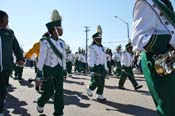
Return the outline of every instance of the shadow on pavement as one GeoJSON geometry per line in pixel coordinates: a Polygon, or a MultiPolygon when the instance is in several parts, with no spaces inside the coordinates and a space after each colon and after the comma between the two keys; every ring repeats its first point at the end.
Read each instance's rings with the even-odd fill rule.
{"type": "MultiPolygon", "coordinates": [[[[65,88],[64,93],[64,105],[76,105],[82,108],[87,108],[91,105],[90,104],[82,103],[81,102],[82,99],[86,100],[90,100],[89,99],[85,94],[84,96],[81,92],[66,90],[65,88]]],[[[50,98],[53,99],[48,101],[47,104],[52,104],[55,102],[52,100],[54,100],[54,99],[55,98],[50,98]]],[[[36,103],[36,101],[33,102],[36,103]]]]}
{"type": "Polygon", "coordinates": [[[48,115],[42,114],[38,115],[41,116],[46,116],[48,115]]]}
{"type": "MultiPolygon", "coordinates": [[[[125,104],[117,103],[110,101],[104,101],[106,102],[101,102],[99,103],[101,103],[108,106],[112,107],[115,109],[106,108],[107,111],[116,111],[121,112],[127,114],[129,114],[135,116],[158,116],[157,112],[153,110],[149,109],[143,107],[130,104],[125,104]]],[[[100,101],[97,101],[96,99],[92,100],[98,102],[100,101]]]]}
{"type": "Polygon", "coordinates": [[[80,82],[72,81],[67,79],[63,81],[66,83],[73,84],[81,85],[84,85],[84,82],[80,82]]]}
{"type": "Polygon", "coordinates": [[[77,79],[86,80],[90,80],[90,78],[88,79],[89,78],[80,77],[82,78],[73,76],[72,77],[68,77],[68,78],[77,79]]]}
{"type": "Polygon", "coordinates": [[[105,88],[112,89],[117,89],[119,87],[115,86],[105,85],[105,88]]]}
{"type": "Polygon", "coordinates": [[[76,105],[80,107],[86,108],[90,106],[90,104],[81,103],[82,98],[83,99],[85,100],[89,100],[89,99],[85,94],[84,96],[81,92],[66,90],[64,90],[64,94],[65,92],[64,96],[65,102],[64,100],[65,105],[76,105]]]}
{"type": "MultiPolygon", "coordinates": [[[[136,92],[140,93],[144,95],[151,96],[150,92],[145,90],[140,90],[142,89],[138,90],[134,90],[128,89],[127,88],[122,91],[127,91],[136,92]]],[[[119,89],[118,86],[117,88],[119,89]]],[[[122,90],[121,88],[120,90],[122,90]]]]}
{"type": "MultiPolygon", "coordinates": [[[[119,90],[127,91],[138,92],[144,95],[151,96],[150,92],[145,90],[140,90],[142,89],[138,90],[133,90],[126,88],[125,89],[121,89],[119,90]]],[[[110,89],[119,89],[118,86],[115,86],[105,85],[105,88],[110,89]]]]}
{"type": "Polygon", "coordinates": [[[144,95],[151,96],[150,92],[149,91],[141,90],[129,90],[128,88],[128,91],[138,92],[144,95]]]}
{"type": "Polygon", "coordinates": [[[21,80],[23,81],[19,84],[22,86],[27,86],[29,88],[35,87],[33,86],[35,85],[31,83],[27,80],[21,80]]]}
{"type": "Polygon", "coordinates": [[[22,107],[27,105],[28,104],[24,101],[19,101],[19,99],[9,94],[7,94],[6,99],[7,102],[5,104],[5,108],[4,115],[7,116],[11,116],[10,113],[11,112],[7,110],[9,109],[13,109],[12,112],[12,116],[14,116],[16,114],[20,115],[19,114],[21,115],[19,116],[31,116],[31,115],[27,113],[27,109],[26,109],[22,107]]]}
{"type": "Polygon", "coordinates": [[[7,90],[9,91],[7,92],[11,92],[16,91],[14,90],[18,88],[14,87],[13,87],[10,83],[7,90]]]}

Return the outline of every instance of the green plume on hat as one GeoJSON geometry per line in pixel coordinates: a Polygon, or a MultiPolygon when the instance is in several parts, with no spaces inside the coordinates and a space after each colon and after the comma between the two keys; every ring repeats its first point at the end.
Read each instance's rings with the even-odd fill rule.
{"type": "Polygon", "coordinates": [[[58,10],[54,9],[52,12],[51,17],[51,21],[63,20],[62,19],[62,18],[59,13],[58,10]]]}
{"type": "Polygon", "coordinates": [[[100,25],[97,26],[97,31],[98,33],[102,33],[102,29],[100,25]]]}

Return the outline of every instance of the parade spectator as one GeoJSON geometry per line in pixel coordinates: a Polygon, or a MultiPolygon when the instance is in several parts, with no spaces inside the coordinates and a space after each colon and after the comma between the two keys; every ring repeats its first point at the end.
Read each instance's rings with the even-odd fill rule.
{"type": "Polygon", "coordinates": [[[14,33],[8,26],[8,14],[5,12],[1,10],[0,11],[0,116],[3,116],[4,103],[7,92],[7,88],[9,83],[9,76],[11,75],[13,68],[13,52],[17,60],[17,64],[21,66],[22,65],[24,64],[24,60],[22,51],[16,38],[14,33]]]}

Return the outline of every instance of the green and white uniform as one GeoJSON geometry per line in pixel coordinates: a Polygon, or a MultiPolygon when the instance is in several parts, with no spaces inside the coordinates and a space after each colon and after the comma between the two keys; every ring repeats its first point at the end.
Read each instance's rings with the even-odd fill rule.
{"type": "Polygon", "coordinates": [[[120,76],[121,72],[121,59],[122,53],[120,52],[116,52],[118,51],[114,52],[113,57],[113,59],[115,63],[115,67],[114,74],[117,74],[115,75],[120,76]]]}
{"type": "Polygon", "coordinates": [[[64,41],[60,39],[56,40],[50,37],[50,38],[41,39],[40,44],[40,53],[37,65],[37,68],[42,71],[43,71],[44,74],[44,78],[47,79],[47,80],[43,82],[43,87],[44,91],[42,95],[38,100],[38,102],[37,102],[40,107],[44,107],[45,103],[46,104],[50,97],[52,97],[54,94],[54,107],[55,111],[53,115],[58,116],[63,114],[64,103],[63,94],[63,82],[64,70],[66,70],[66,58],[65,43],[64,41]],[[51,46],[46,39],[50,39],[51,41],[60,52],[62,55],[63,56],[62,59],[56,55],[51,46]]]}
{"type": "Polygon", "coordinates": [[[94,72],[94,75],[90,78],[92,78],[89,87],[90,90],[95,90],[97,88],[96,94],[97,93],[99,95],[103,95],[104,86],[105,82],[105,72],[108,70],[107,66],[107,62],[106,55],[104,49],[104,47],[100,45],[92,44],[89,48],[88,61],[88,65],[90,68],[91,72],[94,72]],[[95,74],[96,73],[100,74],[100,76],[95,74]]]}
{"type": "Polygon", "coordinates": [[[68,73],[71,74],[72,72],[72,65],[74,58],[73,60],[73,55],[71,53],[67,53],[66,65],[67,69],[66,67],[68,73]]]}
{"type": "Polygon", "coordinates": [[[121,60],[121,65],[122,69],[121,67],[121,73],[119,83],[119,88],[123,88],[124,86],[124,84],[127,78],[128,77],[132,84],[135,89],[137,88],[135,87],[139,85],[138,84],[136,80],[135,79],[132,68],[133,56],[132,54],[127,51],[125,51],[122,53],[121,60]]]}
{"type": "Polygon", "coordinates": [[[174,93],[175,87],[175,76],[174,70],[171,74],[163,76],[158,75],[154,67],[154,62],[153,55],[156,53],[164,53],[168,51],[170,44],[174,49],[175,47],[175,16],[174,12],[170,3],[166,4],[160,0],[137,0],[135,4],[134,11],[133,16],[134,14],[133,21],[133,34],[132,43],[135,47],[138,50],[142,51],[142,60],[141,58],[143,72],[149,89],[151,93],[156,106],[156,108],[158,112],[161,116],[175,116],[175,91],[174,93]]]}
{"type": "Polygon", "coordinates": [[[79,63],[79,67],[80,73],[82,70],[84,74],[85,73],[86,67],[86,55],[84,53],[80,53],[78,56],[78,61],[80,64],[79,63]]]}

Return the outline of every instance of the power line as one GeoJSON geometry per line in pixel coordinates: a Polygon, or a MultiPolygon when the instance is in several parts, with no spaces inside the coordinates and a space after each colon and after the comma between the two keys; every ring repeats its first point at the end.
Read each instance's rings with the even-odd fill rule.
{"type": "Polygon", "coordinates": [[[128,42],[128,40],[125,40],[121,41],[115,41],[103,42],[104,43],[111,43],[109,44],[113,43],[117,43],[128,42]]]}

